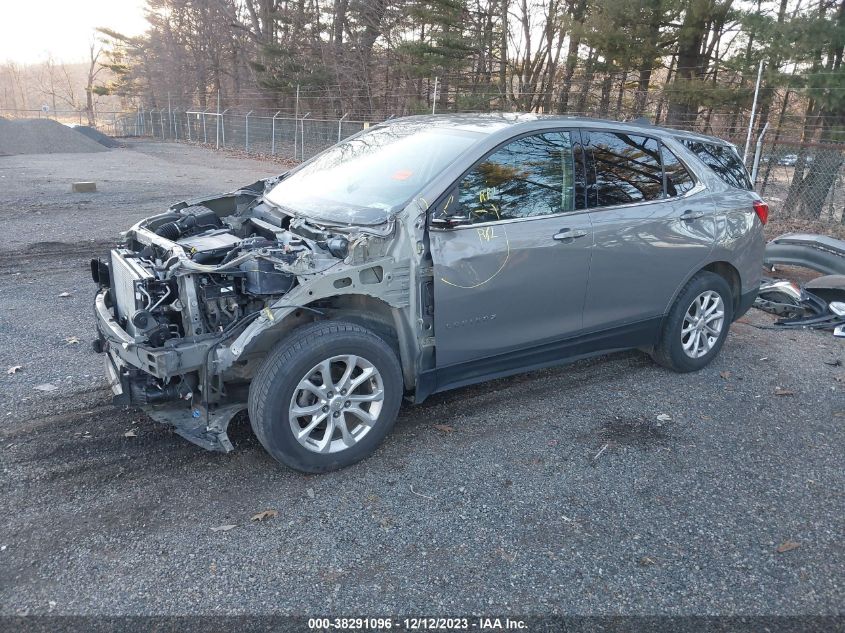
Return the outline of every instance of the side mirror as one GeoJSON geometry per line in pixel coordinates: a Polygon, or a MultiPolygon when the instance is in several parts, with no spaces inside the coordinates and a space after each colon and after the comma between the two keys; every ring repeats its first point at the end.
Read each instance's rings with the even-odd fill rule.
{"type": "Polygon", "coordinates": [[[471,224],[470,218],[466,216],[442,216],[440,217],[433,217],[430,221],[430,225],[432,228],[445,229],[451,229],[460,226],[471,224]]]}

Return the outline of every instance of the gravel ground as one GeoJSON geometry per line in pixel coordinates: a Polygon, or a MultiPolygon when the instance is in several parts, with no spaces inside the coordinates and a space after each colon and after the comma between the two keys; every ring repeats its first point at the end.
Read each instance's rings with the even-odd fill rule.
{"type": "Polygon", "coordinates": [[[0,120],[0,155],[74,153],[105,152],[105,147],[96,141],[56,121],[47,118],[41,119],[0,120]]]}
{"type": "Polygon", "coordinates": [[[824,333],[768,330],[769,316],[755,310],[735,325],[720,358],[699,374],[676,375],[656,366],[641,353],[618,354],[435,396],[422,405],[403,409],[395,431],[373,458],[338,473],[309,477],[280,468],[265,454],[242,418],[231,432],[237,450],[228,456],[204,452],[138,412],[112,408],[98,357],[90,350],[93,328],[87,261],[130,223],[181,198],[243,185],[278,170],[272,165],[178,145],[130,143],[127,148],[80,156],[0,158],[0,218],[5,229],[0,259],[0,368],[22,365],[14,375],[0,374],[0,486],[4,528],[0,536],[0,613],[122,614],[445,614],[471,613],[560,614],[842,614],[844,603],[845,432],[845,344],[824,333]],[[97,180],[98,194],[69,194],[71,180],[97,180]],[[249,518],[269,508],[279,514],[259,522],[249,518]],[[35,389],[46,382],[59,388],[46,393],[35,389]]]}

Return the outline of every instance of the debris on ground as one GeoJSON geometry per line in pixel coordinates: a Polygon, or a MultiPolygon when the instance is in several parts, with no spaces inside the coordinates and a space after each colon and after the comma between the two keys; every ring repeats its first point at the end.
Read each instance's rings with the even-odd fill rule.
{"type": "Polygon", "coordinates": [[[256,522],[260,522],[270,518],[278,517],[278,511],[271,509],[266,509],[252,516],[250,520],[256,522]]]}
{"type": "Polygon", "coordinates": [[[779,553],[783,553],[791,551],[800,547],[800,543],[791,540],[787,540],[780,545],[775,549],[779,553]]]}
{"type": "Polygon", "coordinates": [[[73,182],[70,190],[74,193],[93,193],[97,191],[96,183],[89,181],[73,182]]]}
{"type": "Polygon", "coordinates": [[[782,317],[773,324],[777,327],[789,328],[838,329],[845,323],[845,275],[827,275],[813,280],[812,284],[803,285],[784,279],[764,279],[760,287],[754,306],[759,309],[782,317]]]}
{"type": "Polygon", "coordinates": [[[18,371],[22,369],[22,365],[15,365],[8,368],[7,373],[8,375],[12,375],[17,373],[18,371]]]}
{"type": "Polygon", "coordinates": [[[223,525],[209,528],[214,532],[223,532],[228,531],[238,526],[234,524],[225,524],[227,525],[223,525]]]}
{"type": "Polygon", "coordinates": [[[86,153],[106,151],[105,147],[99,143],[54,120],[46,119],[37,119],[0,120],[0,155],[40,154],[47,153],[86,153]]]}
{"type": "Polygon", "coordinates": [[[50,392],[58,389],[58,387],[50,383],[38,384],[34,389],[39,391],[46,392],[50,392]]]}
{"type": "Polygon", "coordinates": [[[444,424],[435,424],[434,427],[437,430],[447,434],[451,434],[455,431],[454,427],[444,424]]]}

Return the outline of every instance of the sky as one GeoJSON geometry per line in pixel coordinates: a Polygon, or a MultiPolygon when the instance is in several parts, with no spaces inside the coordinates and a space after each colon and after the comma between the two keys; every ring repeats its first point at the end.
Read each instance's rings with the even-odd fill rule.
{"type": "Polygon", "coordinates": [[[145,0],[2,0],[0,12],[0,63],[10,61],[25,64],[44,61],[50,53],[55,60],[70,63],[85,61],[88,54],[88,47],[93,38],[95,27],[105,26],[128,35],[136,35],[144,31],[146,24],[143,11],[145,0]]]}

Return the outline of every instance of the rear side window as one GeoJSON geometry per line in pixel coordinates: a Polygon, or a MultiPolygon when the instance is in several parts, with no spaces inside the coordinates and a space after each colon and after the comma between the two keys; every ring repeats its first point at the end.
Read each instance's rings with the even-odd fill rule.
{"type": "Polygon", "coordinates": [[[642,136],[621,133],[585,132],[587,149],[592,153],[596,181],[592,185],[590,194],[594,205],[599,207],[633,203],[660,199],[663,195],[663,177],[660,159],[660,146],[656,140],[642,136]]]}
{"type": "Polygon", "coordinates": [[[664,145],[662,145],[662,155],[666,179],[666,192],[669,197],[682,195],[694,187],[695,181],[680,160],[664,145]]]}
{"type": "Polygon", "coordinates": [[[731,186],[749,191],[753,188],[746,170],[741,160],[734,149],[729,146],[720,145],[686,139],[682,139],[682,143],[713,171],[722,181],[731,186]]]}
{"type": "Polygon", "coordinates": [[[497,150],[476,166],[460,181],[458,193],[461,213],[468,216],[473,223],[549,215],[570,211],[583,206],[583,188],[576,185],[576,172],[572,139],[570,132],[550,132],[520,138],[497,150]]]}

